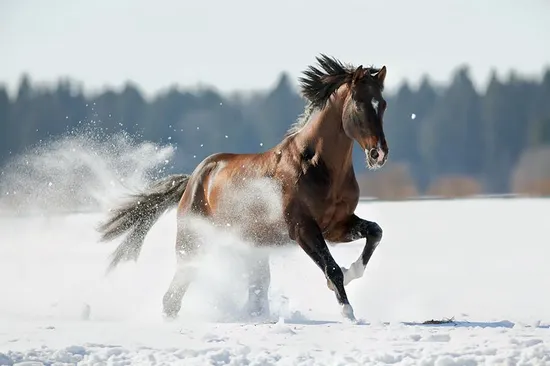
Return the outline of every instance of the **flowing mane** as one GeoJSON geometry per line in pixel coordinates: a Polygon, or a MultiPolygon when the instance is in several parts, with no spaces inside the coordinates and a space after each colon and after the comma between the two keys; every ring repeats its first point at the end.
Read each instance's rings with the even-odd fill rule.
{"type": "MultiPolygon", "coordinates": [[[[353,65],[345,64],[333,57],[322,54],[315,58],[320,67],[310,65],[306,70],[302,72],[303,76],[299,78],[301,93],[305,98],[307,102],[304,112],[297,119],[290,127],[284,137],[292,135],[299,131],[310,121],[311,117],[315,111],[323,109],[334,92],[343,84],[350,81],[356,68],[353,65]]],[[[379,69],[372,67],[365,68],[369,74],[376,73],[379,69]]]]}

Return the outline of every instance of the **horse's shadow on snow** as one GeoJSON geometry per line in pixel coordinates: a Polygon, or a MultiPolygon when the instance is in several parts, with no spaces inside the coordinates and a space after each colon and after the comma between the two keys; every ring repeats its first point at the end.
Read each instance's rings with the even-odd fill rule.
{"type": "MultiPolygon", "coordinates": [[[[516,325],[516,323],[507,320],[497,321],[456,321],[447,321],[439,323],[429,322],[401,322],[402,324],[410,326],[437,327],[443,327],[466,328],[476,327],[483,328],[514,328],[516,325]]],[[[524,327],[529,328],[549,329],[550,325],[546,324],[543,325],[540,324],[536,325],[524,325],[524,327]]]]}
{"type": "Polygon", "coordinates": [[[335,324],[339,324],[343,323],[341,321],[327,320],[302,319],[284,318],[284,324],[293,325],[324,325],[335,324]]]}
{"type": "Polygon", "coordinates": [[[550,329],[550,323],[540,324],[534,324],[516,323],[508,320],[492,321],[479,321],[457,320],[453,318],[438,320],[430,320],[421,322],[413,321],[371,322],[365,319],[357,319],[357,322],[349,323],[343,320],[311,319],[299,311],[294,311],[289,314],[264,314],[258,317],[252,317],[245,312],[241,312],[239,315],[230,317],[225,319],[217,319],[218,322],[225,323],[239,323],[259,325],[264,324],[273,324],[280,323],[288,325],[318,326],[327,325],[347,324],[357,326],[364,326],[381,325],[385,326],[396,325],[435,328],[505,328],[510,329],[519,326],[523,328],[542,329],[550,329]]]}
{"type": "MultiPolygon", "coordinates": [[[[510,329],[515,327],[516,323],[507,320],[497,321],[460,321],[451,321],[438,323],[424,322],[408,322],[404,321],[396,323],[399,324],[409,326],[434,327],[451,328],[506,328],[510,329]]],[[[343,323],[340,321],[328,320],[296,319],[291,318],[289,319],[284,319],[284,324],[295,325],[318,325],[339,324],[343,323]]],[[[523,327],[529,328],[550,329],[550,324],[540,324],[536,325],[523,325],[523,327]]],[[[354,325],[363,326],[369,326],[373,324],[364,320],[360,320],[354,325]]],[[[381,322],[385,326],[389,326],[391,322],[381,322]]]]}

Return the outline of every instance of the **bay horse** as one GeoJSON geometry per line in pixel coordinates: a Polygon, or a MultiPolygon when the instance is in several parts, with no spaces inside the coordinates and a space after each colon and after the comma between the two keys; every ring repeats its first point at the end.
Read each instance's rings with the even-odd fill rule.
{"type": "MultiPolygon", "coordinates": [[[[383,129],[383,120],[386,104],[383,94],[386,66],[379,68],[347,65],[333,57],[322,54],[316,57],[318,65],[310,65],[299,79],[301,91],[307,102],[305,111],[291,127],[277,145],[264,152],[251,154],[215,153],[202,160],[191,174],[175,174],[159,180],[141,193],[133,195],[131,200],[112,211],[109,219],[98,227],[103,242],[129,232],[113,253],[109,271],[122,261],[137,260],[147,232],[166,211],[177,206],[177,223],[176,244],[177,270],[163,298],[163,314],[170,319],[176,317],[180,310],[183,297],[195,274],[195,270],[189,264],[200,248],[200,237],[191,228],[190,221],[184,218],[199,217],[218,227],[241,226],[243,238],[250,239],[256,247],[273,247],[296,242],[324,273],[328,288],[334,291],[344,319],[355,322],[355,316],[344,287],[353,280],[362,277],[369,260],[382,238],[382,229],[377,223],[360,218],[354,213],[359,201],[359,188],[351,158],[355,141],[365,153],[367,167],[372,170],[382,167],[388,158],[388,146],[383,129]],[[354,241],[365,238],[366,242],[359,258],[348,268],[340,267],[331,254],[327,245],[354,241]]],[[[267,296],[270,283],[269,257],[262,257],[252,267],[250,273],[248,303],[251,313],[260,314],[269,310],[267,296]]]]}

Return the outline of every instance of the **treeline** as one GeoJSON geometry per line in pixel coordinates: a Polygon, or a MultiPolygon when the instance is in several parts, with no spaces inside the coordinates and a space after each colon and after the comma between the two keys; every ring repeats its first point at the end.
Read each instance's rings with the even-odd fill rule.
{"type": "MultiPolygon", "coordinates": [[[[391,197],[424,194],[446,194],[445,185],[451,192],[488,193],[504,193],[521,190],[550,194],[540,187],[550,186],[550,158],[545,147],[550,146],[550,68],[539,81],[519,77],[512,73],[502,80],[493,74],[488,87],[483,93],[477,92],[469,76],[467,67],[458,68],[449,86],[435,87],[425,76],[417,89],[405,83],[393,94],[386,93],[388,108],[385,118],[385,129],[390,147],[390,161],[384,169],[368,173],[364,167],[364,156],[357,148],[354,154],[356,170],[362,177],[362,194],[391,197]]],[[[67,133],[84,125],[91,125],[107,134],[125,131],[139,139],[177,146],[173,170],[190,172],[203,157],[219,151],[242,152],[255,152],[267,149],[280,141],[287,129],[303,111],[304,103],[289,77],[283,73],[274,88],[263,93],[224,96],[210,89],[187,91],[173,86],[148,101],[136,85],[129,83],[120,91],[110,90],[91,96],[85,94],[81,85],[69,80],[61,80],[53,87],[43,87],[32,82],[27,75],[22,77],[15,96],[10,98],[5,88],[0,88],[0,164],[4,164],[12,157],[33,145],[67,133]]]]}

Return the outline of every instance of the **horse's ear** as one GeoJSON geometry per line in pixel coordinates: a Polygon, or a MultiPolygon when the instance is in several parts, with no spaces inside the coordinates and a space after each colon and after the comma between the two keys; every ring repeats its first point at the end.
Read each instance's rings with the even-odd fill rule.
{"type": "Polygon", "coordinates": [[[352,76],[352,85],[355,85],[364,75],[364,73],[363,66],[361,65],[357,67],[352,76]]]}
{"type": "Polygon", "coordinates": [[[386,66],[382,66],[382,67],[379,71],[372,75],[377,81],[379,84],[383,86],[384,84],[385,79],[387,71],[387,70],[386,66]]]}

